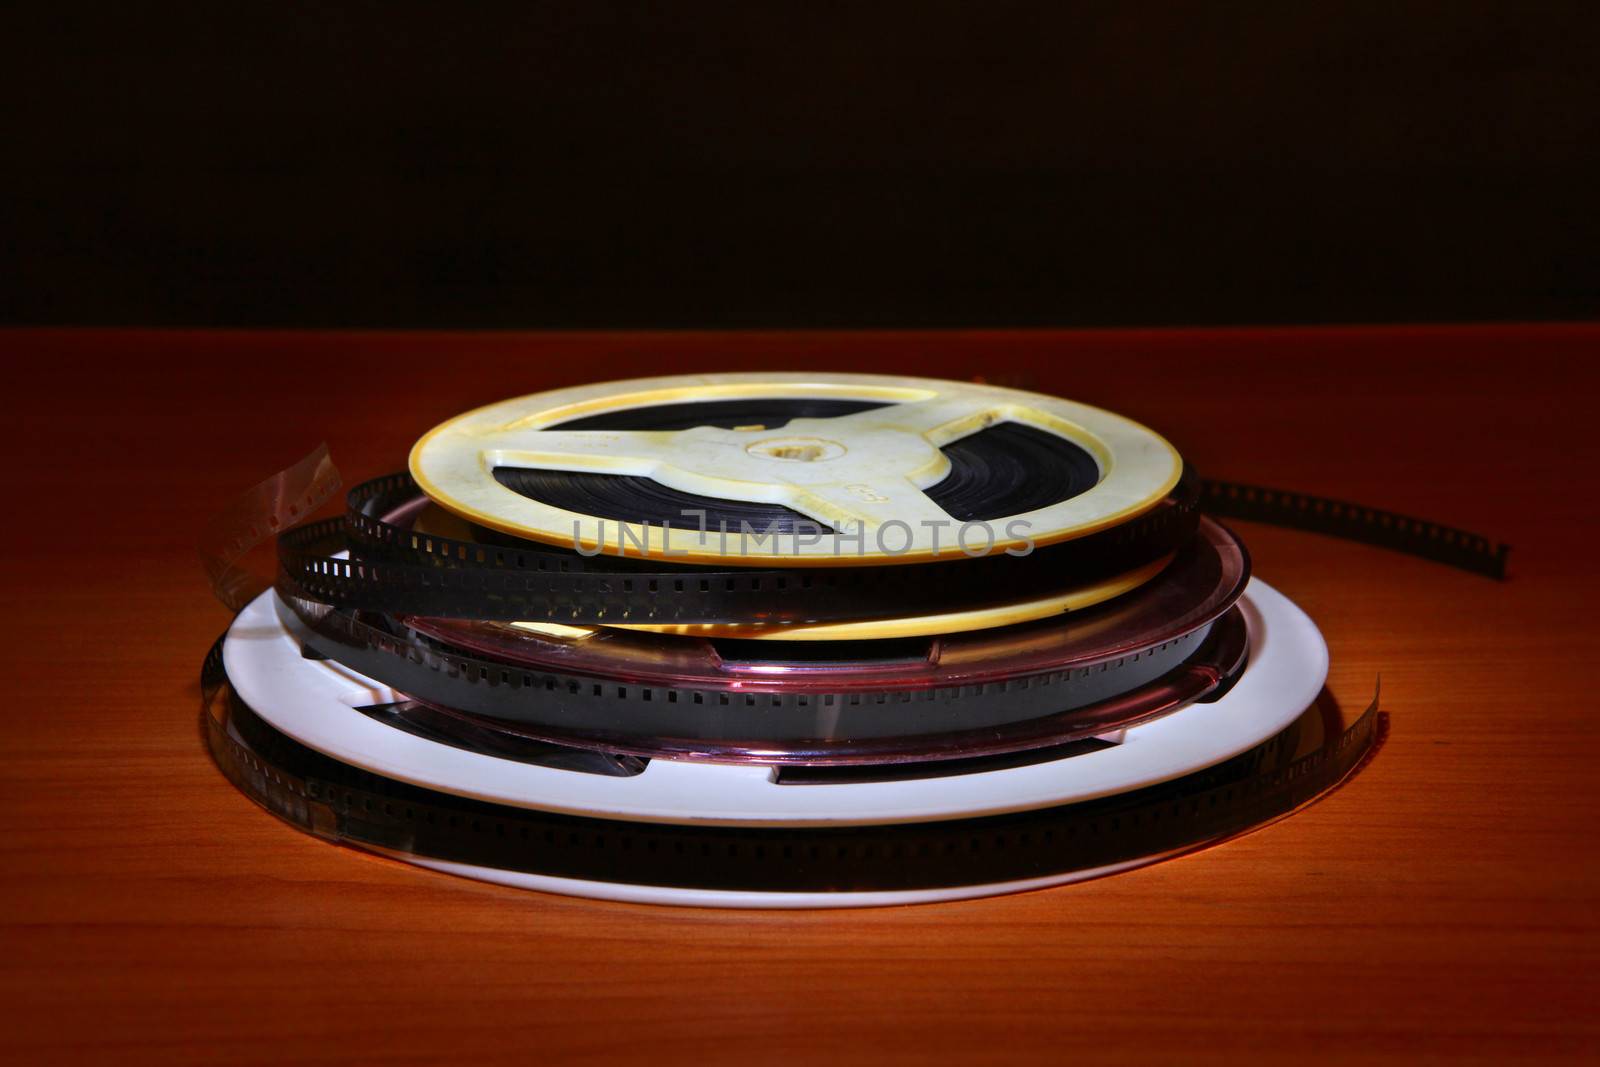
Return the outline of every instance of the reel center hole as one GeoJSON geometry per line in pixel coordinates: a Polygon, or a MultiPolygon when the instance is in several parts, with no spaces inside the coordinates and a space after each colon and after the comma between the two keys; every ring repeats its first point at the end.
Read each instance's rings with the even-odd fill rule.
{"type": "Polygon", "coordinates": [[[836,442],[814,437],[786,437],[762,440],[748,445],[746,451],[753,456],[793,462],[814,462],[834,459],[844,454],[846,450],[844,446],[836,442]]]}

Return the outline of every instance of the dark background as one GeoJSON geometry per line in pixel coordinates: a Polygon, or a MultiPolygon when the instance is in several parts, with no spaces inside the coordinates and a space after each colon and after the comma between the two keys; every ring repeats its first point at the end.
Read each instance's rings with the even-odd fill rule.
{"type": "Polygon", "coordinates": [[[1178,324],[1592,318],[1600,307],[1596,5],[1575,3],[781,4],[354,4],[21,6],[2,15],[7,138],[0,317],[13,324],[590,327],[1178,324]]]}

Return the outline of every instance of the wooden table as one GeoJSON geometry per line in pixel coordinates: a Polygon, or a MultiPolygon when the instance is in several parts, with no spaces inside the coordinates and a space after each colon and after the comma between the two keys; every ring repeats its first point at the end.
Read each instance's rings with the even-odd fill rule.
{"type": "Polygon", "coordinates": [[[11,501],[4,556],[9,721],[1,735],[1,1049],[7,1062],[347,1062],[370,1059],[535,1062],[631,1057],[641,1063],[792,1057],[798,1062],[1343,1060],[1348,1058],[1579,1059],[1599,1052],[1596,799],[1597,393],[1600,326],[1157,332],[567,335],[75,331],[3,333],[11,501]],[[583,380],[733,368],[835,368],[1015,380],[1122,411],[1166,433],[1203,472],[1388,507],[1499,536],[1516,546],[1506,584],[1320,536],[1242,525],[1260,574],[1296,599],[1322,625],[1333,654],[1329,690],[1348,712],[1364,704],[1380,671],[1391,736],[1375,761],[1347,786],[1289,821],[1193,856],[1089,884],[968,903],[843,912],[760,913],[669,909],[565,899],[475,884],[327,845],[270,818],[222,780],[197,733],[197,664],[227,615],[210,597],[191,548],[200,523],[234,494],[326,439],[349,480],[397,469],[423,429],[479,403],[583,380]]]}

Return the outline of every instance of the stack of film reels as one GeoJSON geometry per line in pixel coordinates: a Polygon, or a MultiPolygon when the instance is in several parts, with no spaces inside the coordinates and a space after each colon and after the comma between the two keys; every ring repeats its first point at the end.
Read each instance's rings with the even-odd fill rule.
{"type": "Polygon", "coordinates": [[[1124,417],[1055,397],[970,383],[869,375],[764,373],[645,379],[565,389],[498,403],[445,422],[415,444],[407,471],[355,486],[342,518],[298,524],[338,483],[324,451],[261,486],[224,519],[209,558],[215,587],[240,610],[205,662],[203,724],[217,764],[251,798],[308,832],[429,868],[516,886],[609,899],[722,906],[815,907],[947,900],[1046,886],[1114,872],[1193,850],[1290,813],[1349,776],[1378,742],[1377,703],[1346,729],[1321,700],[1328,653],[1314,623],[1251,571],[1244,544],[1208,514],[1220,511],[1345,532],[1486,571],[1505,559],[1476,537],[1384,514],[1198,481],[1165,439],[1124,417]],[[278,533],[275,587],[243,598],[236,558],[265,530],[278,533]]]}

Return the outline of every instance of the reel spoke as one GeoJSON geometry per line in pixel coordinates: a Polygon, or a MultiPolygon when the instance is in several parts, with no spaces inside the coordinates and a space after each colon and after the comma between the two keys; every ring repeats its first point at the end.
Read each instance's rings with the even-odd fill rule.
{"type": "Polygon", "coordinates": [[[484,440],[483,457],[490,467],[508,466],[648,476],[675,454],[677,431],[532,430],[522,429],[496,432],[484,440]]]}
{"type": "MultiPolygon", "coordinates": [[[[940,530],[953,525],[952,517],[941,508],[917,485],[909,479],[882,479],[873,481],[799,487],[785,502],[792,508],[838,529],[854,528],[858,524],[868,533],[882,530],[887,523],[903,523],[912,534],[927,523],[940,530]]],[[[953,545],[953,532],[942,540],[945,545],[953,545]]]]}

